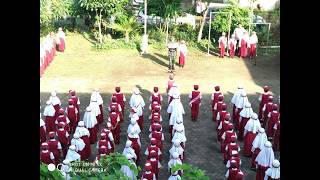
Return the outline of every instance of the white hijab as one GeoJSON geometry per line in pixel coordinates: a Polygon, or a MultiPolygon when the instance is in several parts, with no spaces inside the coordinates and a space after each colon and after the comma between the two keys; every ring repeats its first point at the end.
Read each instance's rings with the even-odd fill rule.
{"type": "MultiPolygon", "coordinates": [[[[141,130],[138,124],[137,123],[131,124],[133,123],[130,123],[127,130],[128,137],[133,138],[139,138],[139,134],[141,133],[141,130]]],[[[135,121],[133,118],[132,121],[135,121]]]]}
{"type": "Polygon", "coordinates": [[[248,103],[249,102],[247,96],[245,92],[242,92],[238,98],[237,99],[235,104],[237,108],[244,108],[246,103],[248,103]]]}
{"type": "Polygon", "coordinates": [[[271,142],[267,141],[264,145],[262,149],[258,155],[255,160],[259,166],[260,165],[261,165],[265,167],[272,167],[272,165],[274,158],[274,153],[273,151],[271,142]]]}
{"type": "Polygon", "coordinates": [[[245,130],[255,133],[261,128],[261,126],[260,121],[259,121],[256,113],[254,113],[248,121],[245,127],[245,130]]]}
{"type": "Polygon", "coordinates": [[[94,90],[91,95],[90,101],[97,101],[98,106],[99,105],[103,104],[103,100],[98,90],[94,90]]]}
{"type": "Polygon", "coordinates": [[[68,151],[65,159],[69,160],[71,162],[76,160],[80,160],[81,156],[75,151],[70,149],[68,151]]]}
{"type": "Polygon", "coordinates": [[[179,140],[181,142],[185,143],[187,139],[185,135],[184,128],[185,127],[179,127],[175,132],[173,138],[172,137],[172,142],[176,141],[174,140],[179,140]]]}
{"type": "Polygon", "coordinates": [[[243,88],[241,87],[239,88],[238,86],[238,88],[234,94],[231,100],[232,105],[233,104],[236,104],[237,100],[241,95],[242,92],[245,92],[243,88]]]}
{"type": "MultiPolygon", "coordinates": [[[[276,167],[273,166],[268,169],[267,170],[265,173],[265,175],[264,180],[268,180],[268,176],[272,178],[273,179],[279,179],[280,177],[280,166],[276,167]]],[[[274,160],[273,164],[275,161],[280,162],[276,160],[274,160]]],[[[278,164],[280,164],[279,162],[278,164]]]]}
{"type": "Polygon", "coordinates": [[[240,115],[242,117],[246,118],[250,118],[252,115],[254,113],[250,103],[248,101],[245,105],[245,107],[241,110],[240,115]]]}
{"type": "Polygon", "coordinates": [[[179,140],[175,140],[173,143],[173,144],[170,150],[169,151],[170,155],[173,156],[173,153],[176,152],[180,155],[182,155],[184,150],[181,146],[180,143],[180,141],[179,140]]]}
{"type": "Polygon", "coordinates": [[[171,114],[169,122],[170,125],[174,125],[177,120],[178,119],[182,120],[183,123],[183,116],[185,113],[183,106],[180,100],[180,98],[178,99],[173,99],[169,105],[167,111],[168,113],[172,113],[171,114]]]}
{"type": "Polygon", "coordinates": [[[263,147],[266,141],[268,141],[267,136],[265,132],[263,128],[262,127],[261,129],[260,127],[259,132],[255,138],[252,144],[252,151],[253,151],[257,148],[259,148],[261,150],[263,147]],[[261,130],[262,129],[263,129],[263,131],[261,130]]]}
{"type": "Polygon", "coordinates": [[[55,110],[52,104],[48,104],[50,105],[46,105],[46,107],[44,109],[43,115],[46,116],[48,116],[53,117],[55,114],[55,110]]]}
{"type": "Polygon", "coordinates": [[[77,133],[81,136],[79,137],[86,136],[90,137],[90,133],[86,127],[80,127],[78,125],[75,131],[75,133],[77,133]]]}
{"type": "Polygon", "coordinates": [[[139,94],[133,93],[130,99],[130,102],[129,103],[131,108],[134,107],[137,109],[137,114],[138,116],[142,116],[143,112],[143,108],[145,105],[145,103],[141,95],[140,96],[140,92],[139,94]]]}
{"type": "Polygon", "coordinates": [[[84,124],[86,128],[92,128],[97,124],[97,120],[95,114],[91,111],[86,111],[83,118],[84,124]]]}
{"type": "Polygon", "coordinates": [[[80,138],[73,138],[71,141],[71,145],[75,145],[76,149],[77,152],[82,151],[84,149],[85,145],[84,141],[80,138]]]}

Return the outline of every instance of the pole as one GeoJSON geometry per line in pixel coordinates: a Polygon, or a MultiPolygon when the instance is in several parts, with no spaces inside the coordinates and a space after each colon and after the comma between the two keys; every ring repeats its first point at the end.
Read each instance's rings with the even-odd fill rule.
{"type": "MultiPolygon", "coordinates": [[[[267,41],[267,46],[268,48],[269,44],[269,35],[271,24],[270,22],[268,28],[267,41]]],[[[266,49],[266,54],[268,49],[267,47],[266,49]]]]}
{"type": "MultiPolygon", "coordinates": [[[[228,43],[230,41],[230,37],[231,25],[231,11],[229,14],[229,22],[228,35],[228,43]]],[[[229,49],[229,47],[227,44],[227,54],[229,54],[229,51],[228,53],[229,49]]]]}
{"type": "Polygon", "coordinates": [[[144,35],[147,35],[147,0],[144,0],[144,12],[145,16],[144,21],[144,35]]]}
{"type": "Polygon", "coordinates": [[[211,41],[210,39],[211,29],[211,21],[212,13],[210,12],[209,26],[209,30],[208,41],[208,48],[207,52],[208,50],[207,55],[210,55],[209,50],[209,45],[211,41]]]}

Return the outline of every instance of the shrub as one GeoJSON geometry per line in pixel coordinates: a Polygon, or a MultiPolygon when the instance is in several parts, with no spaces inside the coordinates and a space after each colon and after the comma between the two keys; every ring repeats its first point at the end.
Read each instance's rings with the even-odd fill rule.
{"type": "Polygon", "coordinates": [[[198,33],[196,30],[196,28],[194,28],[190,25],[186,24],[181,24],[183,25],[174,25],[173,28],[173,36],[178,40],[184,40],[188,42],[191,42],[196,41],[198,33]]]}

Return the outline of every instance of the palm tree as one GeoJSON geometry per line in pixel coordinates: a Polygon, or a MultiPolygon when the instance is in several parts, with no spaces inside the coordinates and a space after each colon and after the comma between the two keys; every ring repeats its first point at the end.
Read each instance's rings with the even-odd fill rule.
{"type": "Polygon", "coordinates": [[[133,16],[130,17],[127,16],[119,18],[119,22],[111,25],[108,25],[109,28],[113,29],[122,33],[125,37],[126,44],[127,43],[129,42],[129,38],[132,33],[138,31],[136,30],[140,30],[142,27],[141,25],[137,23],[136,18],[133,16]]]}

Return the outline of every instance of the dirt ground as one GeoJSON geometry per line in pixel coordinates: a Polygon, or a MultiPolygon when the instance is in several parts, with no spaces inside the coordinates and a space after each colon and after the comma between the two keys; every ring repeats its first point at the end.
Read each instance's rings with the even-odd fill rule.
{"type": "MultiPolygon", "coordinates": [[[[211,179],[225,179],[224,175],[227,169],[223,163],[223,156],[219,150],[220,145],[216,140],[215,124],[211,121],[210,97],[215,85],[220,85],[225,97],[225,101],[229,106],[227,111],[231,112],[232,108],[230,102],[238,83],[243,84],[254,111],[258,113],[258,98],[262,90],[262,86],[267,85],[271,86],[272,92],[277,98],[280,94],[280,56],[264,57],[258,57],[256,66],[251,62],[237,58],[233,59],[226,58],[222,59],[197,52],[190,52],[186,61],[186,65],[183,69],[176,66],[175,79],[178,84],[182,94],[182,100],[186,113],[184,120],[187,140],[185,153],[186,157],[185,162],[203,169],[211,179]],[[188,106],[188,95],[192,90],[194,84],[199,84],[203,99],[198,122],[190,122],[190,110],[188,106]]],[[[46,71],[40,82],[40,96],[43,109],[52,89],[56,90],[62,102],[62,108],[67,105],[67,92],[71,89],[75,89],[80,98],[81,106],[81,118],[90,100],[91,91],[95,88],[99,88],[103,98],[105,108],[109,103],[115,86],[120,85],[129,102],[133,87],[139,88],[148,107],[149,105],[148,99],[154,86],[159,86],[159,90],[164,97],[164,103],[162,107],[163,125],[165,135],[164,152],[164,157],[161,163],[163,167],[160,171],[160,179],[167,179],[169,175],[167,166],[171,144],[168,138],[168,117],[166,111],[167,106],[165,92],[165,88],[168,80],[167,65],[168,64],[166,51],[151,49],[148,55],[140,56],[136,50],[116,50],[97,52],[91,48],[91,43],[78,34],[67,35],[67,48],[64,54],[58,53],[55,59],[46,71]]],[[[127,102],[125,112],[125,121],[121,126],[121,144],[116,147],[116,152],[122,152],[126,139],[126,132],[129,122],[129,111],[127,102]]],[[[244,171],[248,180],[254,179],[256,173],[249,168],[251,159],[241,156],[242,164],[240,169],[244,171]]],[[[148,137],[149,133],[146,128],[141,133],[142,154],[148,145],[149,141],[148,137]]],[[[150,126],[148,119],[149,110],[145,107],[145,128],[150,126]]],[[[143,154],[140,165],[142,168],[146,158],[143,154]]],[[[275,157],[279,158],[281,154],[277,152],[275,157]]],[[[95,150],[91,158],[96,156],[95,150]]],[[[91,149],[96,149],[94,144],[91,149]]],[[[106,114],[104,124],[107,119],[106,114]]],[[[239,142],[242,148],[243,144],[239,142]]]]}

